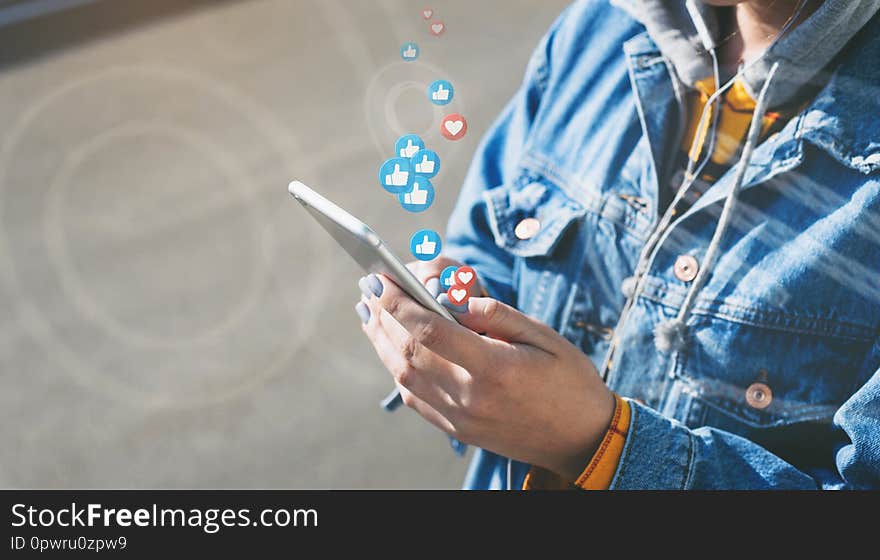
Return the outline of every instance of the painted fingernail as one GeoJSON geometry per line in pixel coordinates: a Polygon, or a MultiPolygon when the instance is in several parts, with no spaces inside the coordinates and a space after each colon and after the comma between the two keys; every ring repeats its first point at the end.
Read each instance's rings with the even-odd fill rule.
{"type": "Polygon", "coordinates": [[[367,278],[366,276],[360,278],[358,282],[358,286],[363,295],[368,299],[372,297],[373,294],[369,287],[367,278]]]}
{"type": "Polygon", "coordinates": [[[449,442],[451,447],[457,456],[462,456],[466,453],[467,449],[467,445],[454,438],[451,436],[449,436],[449,442]]]}
{"type": "Polygon", "coordinates": [[[428,290],[432,295],[435,299],[439,295],[440,291],[440,282],[439,278],[435,277],[428,280],[425,285],[428,290]]]}
{"type": "Polygon", "coordinates": [[[468,312],[468,305],[464,304],[459,306],[452,303],[447,294],[445,292],[438,295],[436,299],[440,304],[454,312],[459,313],[464,313],[468,312]]]}
{"type": "Polygon", "coordinates": [[[358,302],[355,307],[355,310],[364,324],[366,324],[369,320],[371,315],[369,307],[363,302],[358,302]]]}
{"type": "Polygon", "coordinates": [[[371,274],[365,277],[366,285],[373,295],[377,297],[381,297],[384,287],[380,279],[374,274],[371,274]]]}
{"type": "Polygon", "coordinates": [[[399,408],[403,404],[402,397],[399,390],[395,389],[380,402],[381,407],[388,412],[392,412],[399,408]]]}

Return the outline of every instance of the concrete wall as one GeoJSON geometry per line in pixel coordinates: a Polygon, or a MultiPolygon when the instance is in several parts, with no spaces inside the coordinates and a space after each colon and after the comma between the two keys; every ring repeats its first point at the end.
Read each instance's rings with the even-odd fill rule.
{"type": "Polygon", "coordinates": [[[404,255],[410,233],[424,226],[442,230],[478,139],[518,85],[530,51],[566,2],[514,0],[258,0],[233,2],[103,2],[0,30],[0,487],[124,488],[454,488],[460,484],[467,462],[451,452],[444,436],[408,410],[389,415],[377,407],[392,383],[360,331],[355,313],[359,272],[286,193],[288,180],[299,177],[358,213],[404,255]],[[389,155],[397,132],[420,131],[443,160],[434,207],[423,215],[407,215],[376,183],[377,166],[389,155]],[[457,89],[454,107],[469,118],[469,136],[455,144],[441,139],[423,88],[434,78],[449,78],[457,89]],[[430,37],[419,13],[427,2],[447,24],[445,35],[430,37]],[[423,46],[419,62],[403,64],[397,50],[408,39],[423,46]]]}

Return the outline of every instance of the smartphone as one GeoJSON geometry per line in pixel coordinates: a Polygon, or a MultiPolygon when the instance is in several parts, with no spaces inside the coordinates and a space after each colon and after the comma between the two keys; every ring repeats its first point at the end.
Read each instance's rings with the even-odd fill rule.
{"type": "Polygon", "coordinates": [[[294,181],[289,184],[288,191],[336,241],[367,273],[380,273],[390,278],[410,296],[423,306],[451,321],[456,321],[453,315],[441,305],[412,272],[391,252],[383,241],[372,229],[352,215],[299,181],[294,181]]]}
{"type": "MultiPolygon", "coordinates": [[[[288,187],[288,191],[360,266],[368,273],[380,273],[388,277],[411,297],[426,308],[437,313],[449,321],[456,321],[453,315],[435,299],[427,289],[391,251],[378,235],[363,222],[301,182],[293,180],[288,187]]],[[[401,403],[397,388],[382,401],[382,406],[387,410],[395,410],[401,403]]]]}

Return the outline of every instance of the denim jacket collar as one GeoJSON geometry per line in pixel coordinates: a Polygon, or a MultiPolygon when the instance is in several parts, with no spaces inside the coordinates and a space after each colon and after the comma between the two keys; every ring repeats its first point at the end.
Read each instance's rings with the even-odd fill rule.
{"type": "Polygon", "coordinates": [[[880,170],[880,109],[880,68],[877,63],[880,59],[880,18],[874,17],[847,48],[839,65],[828,83],[804,112],[800,129],[801,137],[827,152],[840,163],[866,174],[880,170]]]}
{"type": "MultiPolygon", "coordinates": [[[[880,113],[880,73],[876,61],[880,60],[880,18],[875,17],[861,30],[843,54],[839,65],[825,86],[798,118],[798,125],[781,133],[780,143],[795,137],[808,141],[827,152],[841,163],[866,174],[880,170],[880,119],[873,118],[880,113]]],[[[655,65],[668,64],[648,33],[644,32],[626,43],[625,51],[630,60],[630,66],[636,76],[642,75],[655,65]]]]}
{"type": "MultiPolygon", "coordinates": [[[[808,142],[823,150],[842,164],[866,174],[880,170],[880,120],[873,117],[880,114],[880,80],[876,65],[865,61],[880,60],[880,19],[875,17],[854,39],[842,56],[841,62],[826,84],[806,109],[788,123],[780,132],[763,142],[756,150],[746,174],[744,189],[751,188],[779,174],[797,168],[803,161],[803,143],[808,142]]],[[[624,50],[628,58],[631,77],[646,135],[651,146],[657,177],[661,179],[669,170],[666,154],[661,147],[677,146],[678,142],[669,142],[671,102],[675,100],[680,104],[682,85],[673,77],[673,88],[668,87],[668,80],[674,73],[649,34],[645,31],[626,42],[624,50]]],[[[708,190],[686,214],[692,214],[725,197],[729,187],[726,175],[708,190]]]]}

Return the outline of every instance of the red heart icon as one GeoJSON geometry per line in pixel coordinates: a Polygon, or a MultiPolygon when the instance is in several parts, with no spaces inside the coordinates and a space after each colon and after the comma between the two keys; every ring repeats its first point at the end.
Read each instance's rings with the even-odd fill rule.
{"type": "Polygon", "coordinates": [[[445,24],[441,21],[432,21],[430,25],[430,32],[436,36],[440,36],[445,30],[445,24]]]}
{"type": "Polygon", "coordinates": [[[423,19],[428,20],[433,16],[433,9],[427,7],[422,10],[423,19]]]}
{"type": "Polygon", "coordinates": [[[454,274],[455,283],[459,284],[468,288],[472,286],[476,280],[476,274],[473,268],[467,266],[463,266],[458,268],[454,274]]]}
{"type": "Polygon", "coordinates": [[[457,113],[453,113],[443,118],[440,125],[440,132],[447,140],[458,140],[464,137],[467,131],[467,121],[463,116],[457,113]]]}
{"type": "Polygon", "coordinates": [[[447,296],[453,304],[459,306],[465,304],[469,298],[469,293],[467,287],[455,283],[447,292],[447,296]]]}

